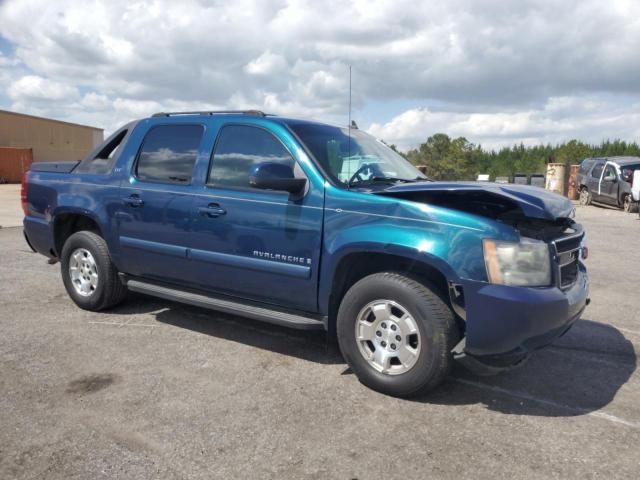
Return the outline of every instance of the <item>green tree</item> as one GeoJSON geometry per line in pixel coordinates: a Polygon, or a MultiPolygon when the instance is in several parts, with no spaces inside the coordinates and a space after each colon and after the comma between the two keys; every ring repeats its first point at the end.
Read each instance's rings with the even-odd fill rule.
{"type": "Polygon", "coordinates": [[[416,148],[405,153],[399,152],[415,165],[425,165],[427,174],[435,179],[446,180],[468,180],[475,179],[478,173],[489,174],[492,179],[498,176],[512,176],[519,173],[526,174],[546,173],[546,163],[555,162],[577,164],[585,158],[621,155],[640,157],[640,145],[636,142],[627,142],[619,139],[605,140],[597,145],[590,145],[576,139],[554,146],[549,144],[545,145],[526,146],[522,143],[495,150],[485,150],[479,145],[475,145],[463,137],[452,139],[445,133],[436,133],[416,148]]]}
{"type": "Polygon", "coordinates": [[[593,149],[587,145],[579,141],[574,139],[563,145],[558,148],[556,156],[558,163],[565,163],[576,164],[584,159],[591,156],[593,149]]]}
{"type": "Polygon", "coordinates": [[[408,152],[407,157],[411,162],[417,165],[426,165],[426,174],[435,179],[460,180],[469,178],[475,174],[478,166],[479,150],[465,138],[461,137],[452,140],[447,134],[437,133],[430,137],[416,149],[408,152]]]}

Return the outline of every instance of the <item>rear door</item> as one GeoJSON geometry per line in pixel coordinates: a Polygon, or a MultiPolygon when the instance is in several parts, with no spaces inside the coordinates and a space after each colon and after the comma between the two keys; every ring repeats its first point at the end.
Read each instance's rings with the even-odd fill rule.
{"type": "Polygon", "coordinates": [[[310,311],[317,310],[317,285],[323,221],[324,187],[322,183],[314,184],[308,181],[308,191],[300,198],[292,198],[288,193],[252,188],[249,184],[249,171],[256,163],[267,162],[284,163],[293,167],[296,177],[308,177],[295,156],[301,151],[288,131],[281,126],[247,123],[224,124],[218,132],[206,179],[192,207],[193,224],[189,242],[195,282],[202,288],[243,298],[310,311]]]}
{"type": "Polygon", "coordinates": [[[121,185],[121,205],[116,217],[119,237],[121,264],[125,272],[133,275],[171,281],[185,281],[190,278],[189,265],[187,259],[187,240],[191,226],[190,218],[193,199],[191,192],[192,171],[198,155],[204,132],[204,126],[199,124],[153,125],[146,133],[127,178],[121,185]]]}
{"type": "Polygon", "coordinates": [[[599,193],[600,181],[604,168],[605,160],[598,160],[594,165],[589,174],[587,180],[588,189],[592,196],[592,200],[599,201],[599,193]]]}

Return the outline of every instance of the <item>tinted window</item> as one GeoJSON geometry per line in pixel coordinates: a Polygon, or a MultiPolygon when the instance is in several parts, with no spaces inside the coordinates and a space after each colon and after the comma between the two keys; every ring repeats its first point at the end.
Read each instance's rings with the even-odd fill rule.
{"type": "Polygon", "coordinates": [[[608,177],[617,177],[616,170],[612,165],[608,165],[606,168],[604,176],[605,178],[608,177]]]}
{"type": "Polygon", "coordinates": [[[85,158],[78,166],[75,171],[77,173],[86,173],[104,175],[109,174],[118,155],[124,143],[123,141],[127,133],[127,129],[117,132],[105,141],[100,151],[93,157],[85,158]]]}
{"type": "Polygon", "coordinates": [[[249,174],[252,167],[258,163],[267,162],[283,163],[294,168],[294,160],[279,140],[267,131],[261,128],[249,126],[231,125],[222,128],[217,141],[209,173],[209,183],[235,187],[249,187],[249,174]]]}
{"type": "Polygon", "coordinates": [[[626,182],[632,183],[633,177],[633,172],[637,170],[640,170],[640,164],[635,164],[637,165],[626,165],[621,168],[621,171],[623,180],[628,181],[626,182]]]}
{"type": "Polygon", "coordinates": [[[604,164],[600,163],[601,164],[597,164],[593,169],[591,175],[593,178],[597,178],[599,179],[603,170],[604,166],[604,164]]]}
{"type": "Polygon", "coordinates": [[[138,160],[136,172],[138,178],[142,180],[181,183],[187,183],[191,181],[192,171],[196,159],[204,128],[200,125],[168,125],[155,127],[149,131],[144,139],[138,160]]]}
{"type": "Polygon", "coordinates": [[[586,159],[582,161],[580,165],[580,172],[583,173],[587,173],[591,166],[593,165],[594,161],[595,160],[586,159]]]}

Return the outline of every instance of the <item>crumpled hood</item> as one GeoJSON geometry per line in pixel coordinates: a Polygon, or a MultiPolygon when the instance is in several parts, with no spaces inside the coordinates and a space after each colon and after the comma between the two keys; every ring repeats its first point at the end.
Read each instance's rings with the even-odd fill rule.
{"type": "Polygon", "coordinates": [[[455,192],[459,194],[465,191],[472,192],[484,192],[511,200],[521,209],[523,214],[528,217],[554,221],[558,219],[570,217],[574,208],[572,202],[565,197],[538,187],[525,185],[471,182],[419,182],[415,183],[399,184],[374,193],[388,195],[416,192],[434,193],[439,192],[455,192]]]}

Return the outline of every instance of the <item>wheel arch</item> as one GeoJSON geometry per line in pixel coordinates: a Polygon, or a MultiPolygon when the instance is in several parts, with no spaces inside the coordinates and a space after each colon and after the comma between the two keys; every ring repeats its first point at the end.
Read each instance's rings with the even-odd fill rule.
{"type": "Polygon", "coordinates": [[[67,239],[76,232],[85,230],[93,232],[104,238],[102,229],[96,216],[89,212],[80,210],[70,209],[66,209],[57,211],[52,221],[53,228],[54,248],[55,257],[60,257],[63,246],[67,239]]]}
{"type": "Polygon", "coordinates": [[[449,292],[450,282],[456,283],[460,280],[457,275],[445,261],[428,253],[420,252],[404,247],[390,248],[385,248],[374,249],[370,248],[354,251],[343,252],[334,262],[330,272],[326,272],[327,278],[322,283],[329,286],[320,291],[319,300],[320,311],[328,316],[328,329],[330,333],[335,333],[335,323],[340,302],[350,287],[361,279],[371,274],[388,271],[404,275],[434,288],[436,293],[451,307],[449,292]]]}

